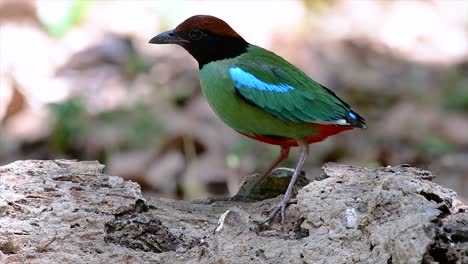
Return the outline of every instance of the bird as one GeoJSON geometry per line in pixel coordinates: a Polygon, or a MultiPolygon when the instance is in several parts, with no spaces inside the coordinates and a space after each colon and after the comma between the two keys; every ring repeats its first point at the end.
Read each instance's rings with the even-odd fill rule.
{"type": "Polygon", "coordinates": [[[280,154],[252,186],[259,184],[272,170],[289,156],[291,147],[300,147],[300,155],[287,188],[280,202],[267,212],[268,216],[259,223],[264,224],[273,221],[278,212],[281,212],[281,222],[285,224],[285,209],[291,198],[294,185],[309,154],[309,144],[323,141],[328,137],[353,128],[366,128],[365,119],[329,89],[308,77],[304,72],[275,53],[250,43],[243,38],[222,19],[208,15],[195,15],[185,20],[172,30],[158,34],[148,41],[152,44],[176,44],[185,49],[198,63],[201,90],[214,112],[232,129],[249,138],[281,147],[280,154]]]}

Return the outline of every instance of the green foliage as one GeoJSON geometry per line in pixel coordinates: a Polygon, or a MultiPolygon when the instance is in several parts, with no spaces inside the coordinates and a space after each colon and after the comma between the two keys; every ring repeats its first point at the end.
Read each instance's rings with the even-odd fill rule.
{"type": "Polygon", "coordinates": [[[329,7],[333,5],[336,1],[334,0],[303,0],[304,5],[307,10],[312,12],[315,11],[315,12],[320,11],[329,7]]]}
{"type": "Polygon", "coordinates": [[[451,144],[442,138],[435,135],[431,133],[422,133],[421,141],[419,144],[418,148],[420,152],[424,155],[435,155],[437,156],[446,154],[454,151],[455,147],[451,144]]]}
{"type": "Polygon", "coordinates": [[[83,105],[79,100],[70,100],[70,101],[50,105],[54,117],[54,121],[50,140],[51,148],[55,151],[64,153],[75,145],[77,140],[87,129],[86,118],[87,120],[87,114],[83,105]]]}
{"type": "Polygon", "coordinates": [[[50,141],[50,146],[53,151],[60,153],[76,154],[79,155],[83,142],[79,141],[88,137],[90,132],[106,127],[110,127],[116,132],[118,139],[118,144],[105,147],[109,150],[131,149],[158,145],[159,141],[158,135],[161,133],[162,127],[157,118],[157,114],[148,106],[141,104],[135,104],[132,108],[101,113],[96,116],[92,116],[87,112],[83,104],[80,100],[75,99],[65,102],[50,105],[54,119],[50,141]]]}
{"type": "Polygon", "coordinates": [[[120,138],[122,139],[121,146],[123,148],[130,148],[145,147],[159,144],[160,138],[157,136],[161,134],[162,126],[157,118],[157,114],[148,106],[137,102],[132,108],[102,113],[97,116],[97,121],[106,125],[110,125],[120,133],[120,138]]]}
{"type": "Polygon", "coordinates": [[[148,72],[149,71],[149,67],[144,61],[140,55],[133,49],[132,48],[132,52],[128,57],[124,66],[126,70],[126,72],[130,78],[134,79],[140,75],[142,73],[148,72]]]}
{"type": "MultiPolygon", "coordinates": [[[[64,7],[63,14],[59,17],[53,20],[50,17],[47,12],[48,5],[54,5],[58,2],[45,2],[43,7],[44,11],[44,15],[40,17],[42,22],[46,28],[50,35],[56,38],[60,38],[68,31],[72,28],[76,26],[80,23],[87,8],[91,1],[85,0],[74,0],[70,1],[64,2],[57,4],[67,4],[64,7]]],[[[41,11],[41,9],[38,10],[41,11]]]]}
{"type": "Polygon", "coordinates": [[[451,73],[448,79],[447,87],[444,92],[444,96],[442,98],[442,104],[444,108],[451,110],[463,110],[468,111],[468,76],[461,69],[455,71],[451,73]]]}
{"type": "Polygon", "coordinates": [[[371,161],[363,162],[362,166],[368,168],[378,168],[384,166],[384,164],[382,164],[378,161],[376,160],[371,161]]]}

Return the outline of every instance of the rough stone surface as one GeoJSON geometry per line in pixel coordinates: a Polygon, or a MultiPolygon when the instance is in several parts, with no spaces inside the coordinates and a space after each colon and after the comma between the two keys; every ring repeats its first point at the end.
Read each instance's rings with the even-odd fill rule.
{"type": "MultiPolygon", "coordinates": [[[[257,180],[260,176],[260,174],[248,175],[243,181],[240,188],[235,196],[231,198],[232,200],[257,201],[273,198],[285,192],[295,169],[285,168],[275,168],[270,174],[257,184],[256,185],[257,180]]],[[[298,191],[310,182],[305,176],[303,170],[298,176],[292,192],[294,196],[297,195],[298,191]]]]}
{"type": "Polygon", "coordinates": [[[457,198],[455,193],[431,182],[433,176],[428,172],[405,165],[394,167],[369,169],[331,164],[324,165],[324,176],[303,188],[297,195],[298,203],[290,205],[287,210],[287,222],[284,226],[276,222],[266,226],[258,226],[254,220],[261,220],[261,213],[278,202],[279,197],[257,202],[227,201],[178,201],[166,199],[143,199],[138,185],[115,176],[109,176],[102,173],[103,166],[95,162],[80,162],[65,160],[50,161],[19,161],[0,168],[0,263],[132,263],[468,263],[468,215],[466,207],[457,198]]]}

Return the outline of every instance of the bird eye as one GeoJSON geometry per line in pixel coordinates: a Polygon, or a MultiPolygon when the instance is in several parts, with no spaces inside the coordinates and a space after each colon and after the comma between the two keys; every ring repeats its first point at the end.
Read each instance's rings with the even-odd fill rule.
{"type": "Polygon", "coordinates": [[[201,31],[198,29],[194,29],[189,32],[189,37],[193,40],[197,40],[201,39],[203,35],[201,31]]]}

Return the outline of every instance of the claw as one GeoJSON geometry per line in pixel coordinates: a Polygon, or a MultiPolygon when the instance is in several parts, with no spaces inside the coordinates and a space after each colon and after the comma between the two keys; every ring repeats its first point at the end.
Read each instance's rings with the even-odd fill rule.
{"type": "Polygon", "coordinates": [[[284,226],[285,222],[285,211],[286,203],[283,203],[281,206],[281,222],[284,226]]]}
{"type": "Polygon", "coordinates": [[[268,217],[259,223],[261,225],[266,224],[264,223],[270,222],[274,219],[277,213],[281,211],[281,223],[284,224],[285,222],[285,209],[288,204],[289,204],[288,200],[290,199],[285,199],[285,197],[283,197],[283,198],[276,206],[265,212],[268,213],[268,217]]]}
{"type": "Polygon", "coordinates": [[[262,225],[273,220],[276,214],[281,210],[281,223],[284,224],[285,222],[285,209],[288,204],[290,199],[292,195],[293,188],[299,173],[301,170],[303,164],[309,153],[308,144],[305,140],[297,140],[298,144],[301,148],[301,152],[300,157],[295,169],[293,176],[292,176],[289,184],[284,196],[278,204],[270,210],[267,218],[258,224],[262,225]]]}
{"type": "MultiPolygon", "coordinates": [[[[272,208],[268,211],[269,213],[267,218],[260,222],[258,223],[261,225],[265,224],[272,221],[278,212],[281,208],[281,203],[276,206],[272,208]]],[[[283,222],[283,219],[282,220],[283,222]]]]}

